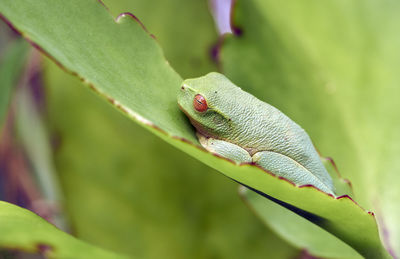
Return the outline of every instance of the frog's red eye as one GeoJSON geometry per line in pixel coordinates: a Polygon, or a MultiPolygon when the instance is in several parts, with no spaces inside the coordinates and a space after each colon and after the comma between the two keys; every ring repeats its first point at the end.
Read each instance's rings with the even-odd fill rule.
{"type": "Polygon", "coordinates": [[[198,94],[194,97],[193,104],[194,108],[199,112],[203,112],[207,110],[208,108],[208,107],[207,103],[205,99],[202,95],[198,94]]]}

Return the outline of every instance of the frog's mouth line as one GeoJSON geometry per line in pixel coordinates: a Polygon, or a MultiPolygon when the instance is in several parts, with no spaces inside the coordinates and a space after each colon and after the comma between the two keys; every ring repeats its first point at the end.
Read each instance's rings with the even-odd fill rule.
{"type": "MultiPolygon", "coordinates": [[[[222,140],[235,144],[235,143],[232,142],[226,139],[210,134],[209,133],[210,131],[201,126],[201,124],[190,116],[188,112],[178,103],[179,109],[185,114],[187,119],[189,119],[190,122],[192,126],[196,129],[196,133],[201,135],[205,137],[206,138],[212,138],[222,140]]],[[[248,151],[251,156],[258,152],[256,149],[249,147],[244,147],[244,149],[248,151]]]]}
{"type": "Polygon", "coordinates": [[[202,135],[207,138],[213,137],[218,139],[219,138],[208,133],[210,131],[208,131],[203,127],[202,126],[199,122],[192,118],[186,110],[178,103],[178,105],[180,109],[186,116],[189,120],[191,124],[196,130],[197,133],[202,135]]]}

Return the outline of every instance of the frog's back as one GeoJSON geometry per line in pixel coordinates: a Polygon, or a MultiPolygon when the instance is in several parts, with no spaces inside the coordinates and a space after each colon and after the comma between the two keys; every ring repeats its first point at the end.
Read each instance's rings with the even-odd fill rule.
{"type": "Polygon", "coordinates": [[[261,151],[272,151],[288,157],[300,164],[308,170],[322,178],[326,179],[326,182],[330,182],[328,174],[320,159],[319,155],[315,149],[309,136],[302,128],[283,113],[276,108],[258,99],[249,93],[244,91],[229,81],[230,85],[225,85],[224,89],[218,88],[224,92],[220,94],[232,96],[224,99],[225,103],[221,107],[224,113],[228,115],[232,120],[232,130],[228,136],[224,136],[225,140],[240,146],[248,150],[251,155],[261,151]]]}
{"type": "MultiPolygon", "coordinates": [[[[242,100],[236,103],[235,107],[226,112],[232,113],[233,122],[232,125],[234,129],[231,138],[237,144],[247,149],[252,153],[263,151],[274,151],[289,156],[295,156],[299,154],[305,153],[314,148],[310,139],[306,132],[297,124],[276,108],[260,100],[246,92],[242,91],[242,100]],[[238,114],[242,114],[238,117],[233,115],[233,113],[238,114]]],[[[301,157],[292,157],[296,159],[301,157]]]]}

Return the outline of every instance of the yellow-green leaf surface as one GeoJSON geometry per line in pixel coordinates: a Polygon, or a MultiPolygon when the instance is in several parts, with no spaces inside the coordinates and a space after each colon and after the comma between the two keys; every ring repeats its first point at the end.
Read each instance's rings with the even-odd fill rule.
{"type": "MultiPolygon", "coordinates": [[[[277,107],[305,128],[322,154],[333,157],[342,175],[352,181],[356,199],[362,205],[376,213],[381,232],[381,240],[392,255],[400,255],[400,228],[398,222],[400,207],[396,201],[400,200],[399,175],[400,165],[398,158],[400,151],[400,121],[398,99],[400,95],[399,78],[397,69],[400,65],[400,37],[398,30],[400,5],[398,1],[344,1],[340,0],[320,1],[288,1],[284,3],[274,1],[253,0],[249,1],[237,1],[233,11],[233,22],[237,35],[226,37],[220,53],[223,70],[235,83],[269,103],[277,107]]],[[[364,228],[353,233],[354,238],[363,238],[367,235],[364,228]]]]}
{"type": "Polygon", "coordinates": [[[5,248],[20,249],[29,252],[35,253],[40,252],[44,252],[47,257],[54,258],[126,258],[123,256],[111,253],[83,242],[63,232],[32,212],[6,202],[0,201],[0,247],[5,248]]]}
{"type": "Polygon", "coordinates": [[[129,15],[124,15],[114,20],[104,7],[95,0],[81,1],[50,1],[8,0],[0,2],[0,13],[22,33],[70,71],[77,74],[96,91],[129,116],[168,142],[239,182],[264,193],[307,218],[346,242],[362,254],[371,258],[381,258],[389,255],[383,250],[378,235],[374,216],[361,208],[352,200],[347,197],[335,198],[310,187],[297,188],[292,184],[276,177],[252,165],[237,165],[206,152],[199,147],[192,128],[176,104],[176,94],[182,80],[171,68],[165,60],[158,45],[136,20],[129,15]],[[353,235],[360,232],[365,234],[361,237],[353,235]]]}

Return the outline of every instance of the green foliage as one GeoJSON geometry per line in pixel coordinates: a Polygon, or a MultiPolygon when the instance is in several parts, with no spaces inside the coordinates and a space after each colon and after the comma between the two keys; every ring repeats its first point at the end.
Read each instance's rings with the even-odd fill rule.
{"type": "MultiPolygon", "coordinates": [[[[361,258],[361,256],[351,248],[340,240],[316,225],[275,203],[251,191],[244,187],[240,188],[240,194],[243,200],[256,215],[268,226],[275,231],[286,240],[296,247],[307,249],[307,252],[315,256],[326,258],[361,258]]],[[[336,189],[335,191],[337,195],[353,195],[351,187],[343,178],[340,178],[336,168],[330,159],[321,158],[332,178],[336,189]]]]}
{"type": "MultiPolygon", "coordinates": [[[[382,142],[379,134],[373,134],[377,124],[382,126],[393,139],[398,139],[398,119],[392,106],[398,93],[396,73],[391,73],[399,64],[399,59],[393,58],[399,38],[390,18],[383,17],[380,13],[394,15],[398,4],[391,5],[362,2],[329,1],[327,5],[314,0],[306,3],[295,1],[282,5],[277,1],[239,1],[235,10],[235,24],[243,29],[241,37],[227,37],[221,55],[224,71],[235,83],[282,110],[307,130],[323,153],[327,153],[336,158],[339,165],[355,183],[355,194],[364,206],[371,208],[374,200],[383,202],[374,208],[385,210],[385,220],[395,234],[391,242],[396,242],[398,226],[394,218],[398,209],[393,203],[393,197],[398,197],[386,187],[397,183],[394,173],[400,164],[380,162],[393,160],[399,145],[382,142]],[[376,150],[376,159],[364,160],[372,150],[376,150]],[[351,143],[350,147],[337,143],[351,143]],[[345,28],[336,25],[341,22],[345,28]],[[394,92],[390,97],[386,92],[394,92]]],[[[23,34],[69,71],[77,75],[97,93],[130,118],[171,144],[233,179],[265,194],[304,216],[352,247],[367,258],[386,258],[390,257],[380,241],[375,217],[360,207],[348,197],[334,198],[311,187],[297,187],[252,165],[239,166],[208,153],[201,149],[194,135],[194,131],[176,104],[176,94],[182,79],[167,63],[157,42],[142,28],[141,24],[128,15],[121,16],[115,21],[102,5],[94,0],[49,1],[5,0],[0,3],[0,12],[23,34]]],[[[107,197],[107,189],[96,188],[95,175],[78,182],[66,177],[66,185],[83,184],[82,190],[90,190],[91,195],[107,197]]],[[[113,199],[114,203],[109,204],[123,210],[125,200],[113,199]]],[[[116,188],[129,192],[129,182],[121,182],[127,186],[114,186],[112,192],[117,192],[116,188]]],[[[104,187],[111,176],[103,173],[99,180],[104,187]]],[[[165,154],[157,149],[152,156],[156,161],[165,154]]],[[[113,247],[118,247],[111,239],[98,241],[113,247]]],[[[101,219],[103,224],[110,224],[113,215],[101,219]]],[[[68,172],[68,159],[62,158],[64,170],[68,172]]],[[[354,252],[349,249],[345,256],[354,257],[354,252]]],[[[157,209],[156,204],[143,204],[153,209],[157,209]]],[[[143,191],[130,190],[139,197],[143,191]]],[[[99,132],[96,139],[106,136],[99,132]]],[[[127,172],[116,171],[122,177],[127,172]]],[[[79,163],[88,163],[82,157],[79,163]]],[[[71,150],[65,156],[72,156],[71,150]]],[[[97,162],[94,158],[87,161],[97,162]]]]}
{"type": "Polygon", "coordinates": [[[259,216],[264,223],[295,246],[301,248],[306,248],[309,253],[324,258],[363,258],[350,247],[316,225],[273,202],[243,187],[241,193],[244,201],[248,204],[250,209],[254,211],[255,214],[259,216]]]}
{"type": "Polygon", "coordinates": [[[78,240],[71,236],[59,230],[43,219],[30,211],[8,203],[0,201],[0,234],[0,241],[1,247],[20,249],[29,252],[37,252],[41,250],[48,256],[52,258],[125,258],[125,257],[114,254],[95,247],[78,240]]]}

